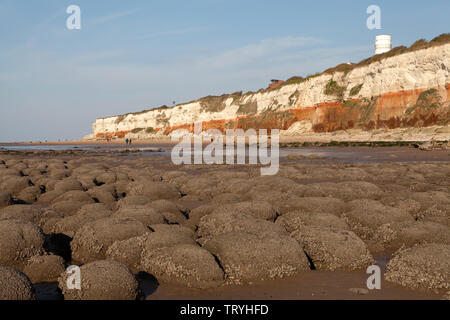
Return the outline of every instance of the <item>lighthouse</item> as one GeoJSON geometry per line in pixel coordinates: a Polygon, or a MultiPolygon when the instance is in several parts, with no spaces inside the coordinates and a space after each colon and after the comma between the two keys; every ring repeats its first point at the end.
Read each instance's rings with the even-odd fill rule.
{"type": "Polygon", "coordinates": [[[390,51],[392,48],[391,39],[392,41],[391,35],[380,35],[376,37],[375,48],[375,54],[381,54],[390,51]]]}

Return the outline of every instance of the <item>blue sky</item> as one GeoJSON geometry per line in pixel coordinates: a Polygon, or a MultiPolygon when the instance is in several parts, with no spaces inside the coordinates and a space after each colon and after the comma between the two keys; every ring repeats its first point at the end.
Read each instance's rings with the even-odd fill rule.
{"type": "Polygon", "coordinates": [[[419,38],[430,39],[442,33],[450,32],[450,0],[417,1],[413,0],[382,1],[348,0],[310,1],[276,0],[187,0],[181,1],[123,0],[0,0],[0,141],[27,141],[76,139],[90,133],[95,118],[143,110],[162,105],[189,101],[207,95],[254,90],[265,87],[272,78],[285,79],[295,75],[308,75],[345,62],[362,60],[372,55],[375,35],[385,33],[392,34],[394,46],[411,44],[419,38]],[[373,4],[380,6],[382,11],[382,30],[368,30],[366,8],[373,4]],[[76,3],[81,9],[81,30],[68,30],[66,7],[76,3]]]}

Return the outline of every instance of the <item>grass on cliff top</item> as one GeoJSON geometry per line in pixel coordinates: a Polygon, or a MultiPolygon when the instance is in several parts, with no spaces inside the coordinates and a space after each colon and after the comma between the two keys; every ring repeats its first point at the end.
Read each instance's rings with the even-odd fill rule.
{"type": "Polygon", "coordinates": [[[287,85],[298,84],[306,81],[312,78],[327,74],[332,74],[336,72],[342,72],[346,75],[353,70],[360,67],[366,66],[372,63],[378,62],[388,58],[415,51],[443,45],[450,43],[450,33],[444,33],[434,38],[430,41],[426,41],[425,39],[420,39],[413,43],[410,47],[400,46],[394,48],[388,52],[376,55],[361,61],[358,63],[343,63],[319,73],[313,74],[306,77],[296,76],[290,78],[276,88],[271,88],[261,89],[255,92],[251,91],[244,94],[240,92],[229,94],[224,94],[220,96],[211,96],[205,97],[192,101],[186,103],[178,104],[172,107],[165,106],[165,105],[158,108],[143,110],[139,112],[129,113],[122,115],[116,120],[116,124],[121,122],[127,115],[136,115],[146,113],[150,111],[161,110],[167,109],[195,102],[200,102],[202,105],[202,110],[208,112],[215,112],[223,110],[225,101],[230,97],[235,99],[234,103],[238,102],[243,97],[250,94],[258,93],[262,93],[279,89],[287,85]]]}
{"type": "Polygon", "coordinates": [[[232,94],[224,94],[220,96],[208,96],[193,102],[199,102],[201,106],[202,111],[205,112],[219,112],[224,110],[226,106],[225,102],[230,98],[233,98],[233,102],[236,104],[241,99],[242,95],[242,91],[238,92],[236,92],[232,94]]]}

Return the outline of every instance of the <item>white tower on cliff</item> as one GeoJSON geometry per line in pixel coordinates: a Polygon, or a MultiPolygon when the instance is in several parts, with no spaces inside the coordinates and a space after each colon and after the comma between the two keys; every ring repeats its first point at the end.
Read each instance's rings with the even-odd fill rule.
{"type": "Polygon", "coordinates": [[[391,38],[392,40],[391,35],[378,35],[377,37],[376,35],[375,50],[375,54],[381,54],[389,51],[392,49],[391,38]]]}

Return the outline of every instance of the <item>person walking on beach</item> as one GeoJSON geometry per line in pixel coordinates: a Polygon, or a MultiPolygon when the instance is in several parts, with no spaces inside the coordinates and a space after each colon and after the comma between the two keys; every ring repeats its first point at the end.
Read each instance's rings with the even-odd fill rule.
{"type": "Polygon", "coordinates": [[[125,140],[127,146],[129,143],[129,142],[128,138],[125,140]]]}
{"type": "Polygon", "coordinates": [[[129,142],[130,146],[132,143],[132,139],[130,137],[129,142]]]}

